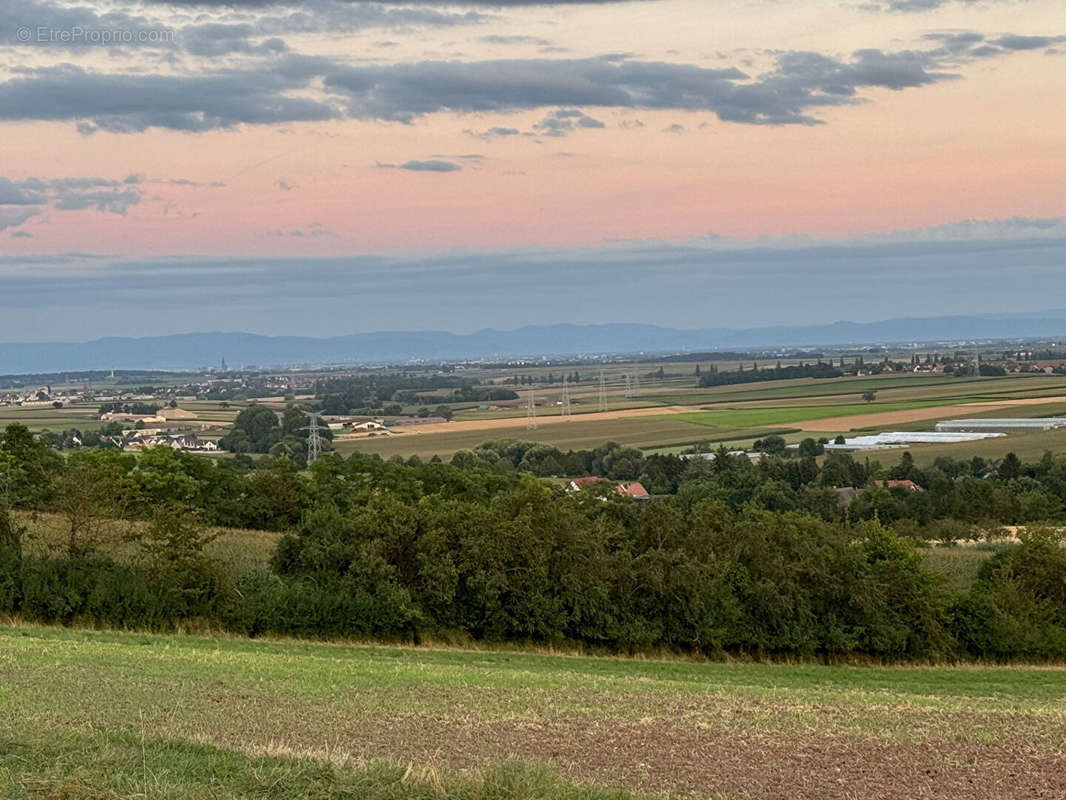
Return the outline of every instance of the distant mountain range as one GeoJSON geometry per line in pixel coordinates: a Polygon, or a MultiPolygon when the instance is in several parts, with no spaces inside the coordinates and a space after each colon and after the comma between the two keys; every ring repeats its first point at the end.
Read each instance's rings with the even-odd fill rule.
{"type": "Polygon", "coordinates": [[[1057,338],[1066,336],[1066,310],[1020,314],[900,318],[868,323],[840,322],[818,325],[688,330],[641,324],[557,325],[523,327],[513,331],[483,330],[468,334],[429,331],[361,333],[327,338],[264,335],[244,333],[192,333],[140,338],[109,337],[81,343],[0,343],[0,374],[21,374],[100,369],[190,369],[218,365],[223,357],[231,368],[247,365],[272,366],[407,362],[414,360],[435,361],[471,358],[510,358],[526,356],[576,356],[580,355],[725,351],[871,344],[952,342],[974,340],[1057,338]]]}

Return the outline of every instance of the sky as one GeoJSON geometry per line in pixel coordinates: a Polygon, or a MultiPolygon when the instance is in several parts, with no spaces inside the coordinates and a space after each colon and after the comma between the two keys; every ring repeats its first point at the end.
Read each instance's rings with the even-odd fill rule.
{"type": "Polygon", "coordinates": [[[562,322],[642,322],[689,328],[736,327],[1062,308],[1066,282],[1066,21],[1060,0],[502,0],[478,2],[319,0],[4,0],[0,24],[0,341],[46,341],[213,330],[322,335],[378,330],[471,330],[562,322]]]}

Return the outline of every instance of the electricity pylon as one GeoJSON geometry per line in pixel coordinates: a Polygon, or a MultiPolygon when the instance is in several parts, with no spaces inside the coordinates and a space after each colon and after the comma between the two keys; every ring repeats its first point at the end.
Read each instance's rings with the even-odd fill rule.
{"type": "Polygon", "coordinates": [[[527,430],[535,430],[537,426],[535,406],[535,399],[534,390],[530,389],[528,393],[527,402],[527,415],[526,426],[527,430]]]}
{"type": "Polygon", "coordinates": [[[566,376],[564,374],[563,381],[561,415],[567,419],[571,419],[571,400],[566,376]]]}
{"type": "Polygon", "coordinates": [[[601,369],[599,376],[599,411],[604,412],[608,410],[606,377],[604,371],[601,369]]]}
{"type": "Polygon", "coordinates": [[[313,464],[321,454],[323,447],[323,438],[320,432],[321,429],[318,423],[319,418],[318,414],[311,412],[303,412],[309,419],[309,425],[300,429],[308,431],[308,437],[307,441],[308,449],[308,465],[313,464]]]}

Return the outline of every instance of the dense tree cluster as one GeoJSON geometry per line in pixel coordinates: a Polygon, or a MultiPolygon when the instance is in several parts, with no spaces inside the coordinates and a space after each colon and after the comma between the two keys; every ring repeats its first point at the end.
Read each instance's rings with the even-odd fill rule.
{"type": "Polygon", "coordinates": [[[816,363],[784,366],[779,363],[773,367],[760,367],[754,363],[751,370],[744,370],[742,366],[739,370],[721,372],[714,368],[707,372],[702,373],[699,379],[699,386],[704,387],[739,384],[798,378],[838,378],[844,374],[842,370],[820,361],[816,363]]]}
{"type": "Polygon", "coordinates": [[[659,494],[668,494],[676,491],[687,463],[676,455],[646,455],[639,449],[610,442],[592,450],[563,451],[554,446],[514,440],[498,440],[485,443],[472,451],[460,451],[453,456],[452,463],[464,467],[479,465],[510,471],[527,472],[540,477],[581,476],[597,476],[615,480],[640,480],[649,490],[659,494]]]}
{"type": "Polygon", "coordinates": [[[1058,517],[1066,489],[1066,459],[942,462],[922,471],[906,456],[888,470],[835,453],[824,458],[771,458],[757,465],[719,450],[714,459],[640,458],[617,444],[581,454],[581,466],[620,476],[644,474],[659,461],[674,490],[643,505],[618,496],[568,491],[525,471],[538,458],[533,445],[496,442],[445,463],[403,464],[366,456],[325,456],[305,471],[282,455],[258,470],[235,458],[218,462],[163,448],[132,454],[86,448],[63,459],[16,424],[0,437],[0,611],[36,620],[163,628],[197,619],[241,633],[404,638],[461,634],[481,640],[571,641],[622,652],[664,647],[691,652],[839,657],[857,653],[887,660],[964,657],[1041,659],[1066,657],[1066,551],[1057,529],[1035,527],[988,562],[975,585],[959,595],[923,567],[914,541],[935,532],[947,539],[974,534],[975,524],[1058,517]],[[205,524],[283,530],[269,570],[230,576],[205,554],[205,524]],[[69,535],[61,555],[30,555],[8,505],[56,512],[69,535]],[[128,518],[136,558],[117,562],[99,548],[104,520],[128,518]],[[873,478],[909,480],[926,491],[876,486],[873,478]],[[842,504],[837,486],[866,487],[850,504],[842,504]]]}
{"type": "MultiPolygon", "coordinates": [[[[422,399],[421,395],[433,395],[441,390],[450,390],[461,393],[475,391],[475,382],[470,379],[453,375],[413,374],[391,372],[383,373],[364,373],[320,379],[315,386],[316,396],[320,398],[315,409],[327,414],[384,414],[385,406],[396,403],[406,405],[425,405],[433,402],[422,399]]],[[[438,394],[439,403],[451,402],[455,399],[452,394],[438,394]]]]}
{"type": "Polygon", "coordinates": [[[102,404],[99,409],[99,414],[116,413],[122,413],[138,415],[154,415],[160,410],[160,406],[154,403],[134,402],[124,402],[116,401],[102,404]]]}
{"type": "Polygon", "coordinates": [[[111,449],[118,448],[113,438],[122,436],[125,429],[121,422],[114,421],[105,423],[97,429],[82,430],[74,428],[58,431],[43,430],[39,435],[40,440],[49,447],[58,450],[69,450],[85,447],[111,449]]]}
{"type": "MultiPolygon", "coordinates": [[[[302,464],[306,459],[309,418],[307,407],[289,405],[280,416],[273,410],[265,406],[252,404],[239,413],[229,431],[219,441],[220,448],[239,454],[253,453],[287,457],[302,464]]],[[[328,442],[332,440],[332,434],[326,425],[321,425],[320,436],[328,442]]]]}

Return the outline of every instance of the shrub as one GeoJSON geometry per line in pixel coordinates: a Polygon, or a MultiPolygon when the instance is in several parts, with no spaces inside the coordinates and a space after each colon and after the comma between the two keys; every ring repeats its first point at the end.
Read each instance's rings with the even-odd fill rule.
{"type": "Polygon", "coordinates": [[[1066,659],[1066,553],[1061,532],[1055,529],[1036,529],[1019,533],[1020,543],[992,557],[983,567],[976,583],[957,609],[957,635],[972,655],[1006,661],[1013,658],[1066,659]]]}
{"type": "Polygon", "coordinates": [[[15,521],[6,505],[0,499],[0,613],[13,613],[19,605],[22,591],[22,566],[23,562],[22,545],[23,528],[15,521]]]}

